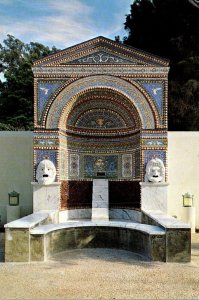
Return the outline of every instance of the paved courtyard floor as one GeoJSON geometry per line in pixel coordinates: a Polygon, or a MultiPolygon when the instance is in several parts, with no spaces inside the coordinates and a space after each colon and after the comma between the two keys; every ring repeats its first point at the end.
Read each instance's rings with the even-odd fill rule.
{"type": "Polygon", "coordinates": [[[0,299],[199,299],[199,234],[194,234],[192,240],[192,262],[183,264],[181,263],[154,263],[143,261],[142,257],[137,256],[127,251],[121,251],[106,249],[89,249],[66,252],[59,255],[47,263],[33,263],[29,264],[21,263],[0,263],[0,299]]]}

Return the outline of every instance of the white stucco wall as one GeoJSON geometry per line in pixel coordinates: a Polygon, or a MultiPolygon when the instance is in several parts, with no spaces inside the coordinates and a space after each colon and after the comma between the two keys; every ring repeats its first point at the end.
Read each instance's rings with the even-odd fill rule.
{"type": "Polygon", "coordinates": [[[8,193],[14,190],[20,193],[20,215],[23,216],[28,214],[32,212],[32,188],[31,184],[33,171],[32,169],[33,153],[33,132],[19,132],[1,131],[0,134],[0,226],[6,222],[6,208],[8,204],[8,193]]]}
{"type": "MultiPolygon", "coordinates": [[[[32,212],[32,188],[31,184],[33,171],[33,132],[0,132],[0,219],[1,221],[0,226],[6,222],[6,207],[8,204],[8,193],[14,190],[20,193],[20,213],[22,217],[32,212]]],[[[194,195],[194,205],[196,208],[196,227],[199,228],[199,132],[168,132],[168,162],[169,180],[168,207],[170,216],[176,215],[179,219],[184,220],[185,216],[185,212],[182,206],[182,194],[189,192],[194,195]]]]}
{"type": "Polygon", "coordinates": [[[180,219],[185,220],[185,208],[182,207],[182,195],[188,192],[194,195],[194,204],[196,212],[196,227],[199,228],[199,132],[168,132],[168,168],[169,176],[168,180],[170,184],[169,189],[168,205],[169,207],[169,214],[175,215],[180,219]]]}

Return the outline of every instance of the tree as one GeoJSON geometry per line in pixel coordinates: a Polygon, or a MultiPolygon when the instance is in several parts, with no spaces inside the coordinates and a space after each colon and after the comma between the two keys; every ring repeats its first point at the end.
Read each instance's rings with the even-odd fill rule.
{"type": "Polygon", "coordinates": [[[130,14],[126,16],[125,28],[128,32],[128,36],[124,38],[123,42],[127,44],[155,54],[170,59],[169,88],[169,130],[199,130],[199,111],[198,109],[199,101],[198,97],[199,93],[199,29],[199,6],[195,0],[136,0],[131,6],[131,10],[130,14]]]}
{"type": "Polygon", "coordinates": [[[33,88],[33,74],[31,69],[34,60],[42,58],[50,54],[56,53],[59,50],[54,47],[51,49],[39,43],[34,43],[26,44],[12,36],[8,35],[6,40],[2,41],[4,45],[0,44],[0,72],[3,72],[5,78],[5,82],[0,81],[0,130],[8,130],[14,128],[17,130],[33,130],[33,97],[34,93],[33,88]]]}

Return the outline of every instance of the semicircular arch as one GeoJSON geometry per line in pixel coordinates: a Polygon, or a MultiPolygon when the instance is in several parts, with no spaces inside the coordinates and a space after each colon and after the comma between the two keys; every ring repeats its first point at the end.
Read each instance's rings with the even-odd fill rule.
{"type": "Polygon", "coordinates": [[[139,87],[132,84],[123,79],[112,76],[99,75],[95,76],[91,76],[82,78],[77,80],[64,88],[57,96],[49,108],[45,115],[46,115],[45,122],[46,128],[60,128],[64,122],[64,118],[66,120],[68,114],[74,103],[79,95],[87,90],[91,90],[97,88],[107,88],[111,90],[115,91],[119,93],[129,100],[129,105],[133,105],[137,111],[139,115],[141,122],[141,127],[144,129],[154,129],[160,122],[156,109],[151,99],[144,94],[139,87]]]}

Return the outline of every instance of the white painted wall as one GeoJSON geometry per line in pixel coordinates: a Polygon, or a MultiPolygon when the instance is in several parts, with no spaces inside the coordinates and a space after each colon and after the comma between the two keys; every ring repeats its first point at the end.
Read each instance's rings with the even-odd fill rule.
{"type": "MultiPolygon", "coordinates": [[[[8,204],[8,193],[14,190],[20,193],[20,213],[22,217],[32,212],[32,188],[31,184],[33,171],[33,132],[0,132],[0,214],[1,222],[0,226],[6,222],[6,207],[8,204]]],[[[169,179],[168,208],[169,213],[171,216],[176,215],[179,219],[184,220],[185,218],[185,210],[182,206],[182,194],[189,192],[194,194],[194,204],[196,208],[196,227],[199,228],[199,132],[168,132],[168,161],[169,179]]]]}
{"type": "Polygon", "coordinates": [[[8,193],[14,190],[20,193],[20,215],[23,216],[32,213],[32,188],[31,184],[33,171],[32,163],[33,159],[33,132],[21,132],[1,131],[0,134],[0,226],[6,222],[6,211],[8,203],[8,193]]]}
{"type": "Polygon", "coordinates": [[[182,203],[182,195],[188,192],[194,195],[194,204],[196,211],[196,227],[199,228],[199,132],[168,132],[168,168],[169,176],[168,180],[170,184],[169,187],[169,195],[168,199],[169,215],[176,215],[180,220],[185,220],[185,212],[186,208],[183,208],[182,203]]]}

